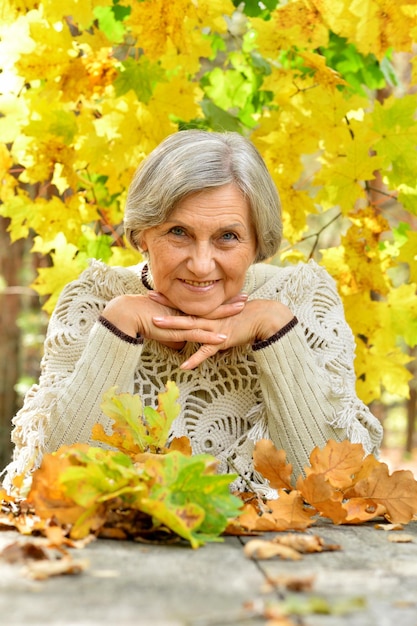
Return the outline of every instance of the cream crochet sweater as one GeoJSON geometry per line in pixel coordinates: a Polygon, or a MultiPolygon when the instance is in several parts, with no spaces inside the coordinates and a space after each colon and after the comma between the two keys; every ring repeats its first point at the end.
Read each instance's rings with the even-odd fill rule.
{"type": "Polygon", "coordinates": [[[143,263],[129,268],[109,267],[98,261],[93,261],[80,277],[65,288],[51,318],[45,342],[40,381],[28,393],[23,407],[15,417],[12,437],[15,447],[13,459],[6,469],[5,486],[9,487],[13,476],[39,466],[44,452],[54,451],[64,444],[87,442],[97,445],[90,437],[93,425],[98,422],[108,428],[110,420],[101,413],[100,404],[104,391],[117,384],[118,392],[139,393],[145,405],[155,405],[157,395],[171,379],[179,386],[181,411],[172,428],[172,436],[189,436],[194,453],[209,453],[219,458],[219,471],[241,474],[234,487],[244,490],[250,480],[253,489],[269,497],[276,497],[275,493],[252,469],[252,453],[255,442],[263,438],[270,438],[278,449],[284,448],[297,476],[308,463],[311,450],[316,446],[322,447],[330,438],[362,443],[367,453],[376,453],[382,438],[382,426],[355,394],[354,353],[353,336],[345,321],[342,306],[333,281],[323,268],[313,262],[282,268],[263,263],[253,265],[248,272],[244,288],[250,299],[281,300],[297,316],[299,323],[279,340],[255,352],[251,346],[236,348],[213,356],[193,371],[182,371],[178,367],[197,346],[188,343],[180,353],[149,340],[142,343],[125,341],[97,320],[107,301],[118,295],[128,293],[144,294],[148,291],[141,278],[143,263]]]}

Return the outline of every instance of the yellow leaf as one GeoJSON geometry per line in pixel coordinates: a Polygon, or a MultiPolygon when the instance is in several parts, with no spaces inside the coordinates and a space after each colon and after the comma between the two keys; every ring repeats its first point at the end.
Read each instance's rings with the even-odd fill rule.
{"type": "Polygon", "coordinates": [[[278,55],[280,50],[291,48],[296,41],[300,49],[314,50],[321,46],[327,46],[329,33],[327,25],[325,25],[319,12],[302,0],[297,0],[281,6],[280,4],[272,13],[270,20],[266,21],[260,18],[252,18],[251,23],[257,34],[257,41],[259,50],[264,57],[275,59],[278,55]]]}
{"type": "Polygon", "coordinates": [[[53,266],[45,268],[39,268],[37,277],[32,285],[40,295],[48,295],[49,297],[42,308],[48,313],[52,313],[62,289],[70,282],[78,277],[81,272],[87,265],[87,259],[83,262],[78,259],[76,246],[67,242],[65,237],[61,232],[57,237],[57,246],[55,252],[51,253],[53,266]]]}

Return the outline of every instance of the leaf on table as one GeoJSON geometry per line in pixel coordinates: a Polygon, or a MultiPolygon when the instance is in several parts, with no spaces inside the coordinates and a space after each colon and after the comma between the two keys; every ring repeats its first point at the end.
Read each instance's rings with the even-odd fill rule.
{"type": "Polygon", "coordinates": [[[385,516],[391,523],[407,523],[412,520],[417,510],[417,482],[414,477],[412,472],[408,470],[399,470],[390,475],[388,467],[385,463],[379,463],[379,465],[373,469],[369,475],[358,481],[350,491],[348,496],[353,497],[359,497],[373,500],[378,505],[382,505],[386,511],[385,516]]]}
{"type": "Polygon", "coordinates": [[[286,460],[286,454],[284,450],[277,450],[272,441],[264,438],[256,443],[253,455],[254,469],[261,474],[264,478],[268,480],[271,487],[275,489],[292,489],[291,483],[292,467],[286,460]]]}
{"type": "Polygon", "coordinates": [[[317,535],[313,535],[292,533],[282,535],[278,535],[272,539],[273,542],[289,546],[301,553],[315,553],[319,552],[341,550],[340,546],[335,544],[326,544],[324,540],[317,535]]]}
{"type": "Polygon", "coordinates": [[[415,537],[413,535],[402,533],[397,533],[399,534],[389,535],[387,540],[393,543],[411,543],[415,541],[415,537]]]}
{"type": "Polygon", "coordinates": [[[310,467],[305,468],[307,478],[310,474],[319,475],[323,475],[332,486],[338,489],[344,490],[352,484],[355,476],[362,468],[364,461],[364,450],[361,444],[353,444],[347,440],[340,442],[329,440],[323,449],[317,447],[313,449],[310,455],[310,467]]]}
{"type": "Polygon", "coordinates": [[[35,580],[44,580],[53,576],[64,575],[78,575],[85,571],[89,566],[89,561],[86,559],[73,559],[70,554],[59,559],[33,562],[28,563],[25,571],[26,575],[35,580]]]}
{"type": "Polygon", "coordinates": [[[29,560],[44,560],[49,559],[49,557],[45,546],[38,543],[40,542],[32,541],[14,541],[3,549],[0,553],[1,558],[10,564],[27,562],[29,560]]]}
{"type": "Polygon", "coordinates": [[[262,588],[263,593],[268,593],[277,588],[281,587],[289,591],[298,592],[307,592],[312,591],[316,577],[308,575],[307,576],[301,575],[285,575],[281,574],[275,575],[267,572],[267,579],[266,583],[262,588]]]}
{"type": "Polygon", "coordinates": [[[326,478],[325,473],[316,474],[311,473],[304,479],[300,476],[297,482],[297,488],[306,502],[308,502],[321,515],[330,519],[336,524],[340,524],[344,523],[347,514],[342,505],[343,497],[343,493],[330,484],[326,478]]]}
{"type": "Polygon", "coordinates": [[[381,530],[388,531],[399,531],[404,529],[404,525],[397,523],[398,524],[382,523],[376,523],[374,527],[381,530]]]}
{"type": "Polygon", "coordinates": [[[302,558],[302,556],[300,552],[287,545],[283,545],[262,539],[252,539],[247,542],[244,547],[244,553],[246,557],[257,560],[265,560],[277,557],[284,559],[298,560],[302,558]]]}
{"type": "Polygon", "coordinates": [[[224,531],[230,519],[238,515],[242,505],[241,500],[230,493],[230,484],[235,475],[217,475],[217,462],[209,455],[198,455],[187,457],[176,451],[167,454],[150,458],[144,464],[143,471],[149,478],[149,492],[147,498],[141,500],[141,509],[165,524],[180,535],[190,541],[193,548],[207,541],[218,540],[219,535],[224,531]]]}
{"type": "Polygon", "coordinates": [[[302,530],[312,525],[314,521],[312,518],[317,512],[307,507],[306,507],[302,497],[298,491],[294,490],[289,493],[283,490],[279,490],[279,498],[275,500],[269,500],[264,503],[260,503],[256,499],[245,503],[242,513],[237,520],[242,527],[252,531],[273,531],[296,530],[302,530]]]}
{"type": "Polygon", "coordinates": [[[82,444],[78,444],[72,447],[63,447],[54,454],[48,454],[44,455],[41,466],[33,474],[31,488],[27,498],[30,505],[35,509],[36,513],[41,519],[46,520],[53,518],[65,524],[74,524],[79,518],[84,511],[84,507],[79,505],[68,495],[63,487],[61,480],[61,476],[64,471],[71,467],[71,461],[69,455],[65,453],[75,448],[78,451],[87,451],[89,446],[82,444]]]}
{"type": "Polygon", "coordinates": [[[373,499],[364,497],[351,497],[341,504],[346,513],[346,517],[343,523],[350,524],[357,524],[366,522],[379,517],[384,516],[387,512],[386,507],[382,504],[377,502],[373,499]]]}

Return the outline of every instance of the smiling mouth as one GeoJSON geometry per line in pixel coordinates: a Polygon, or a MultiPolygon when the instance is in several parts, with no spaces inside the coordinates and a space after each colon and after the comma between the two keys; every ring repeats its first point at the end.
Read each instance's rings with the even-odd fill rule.
{"type": "Polygon", "coordinates": [[[188,285],[196,287],[207,287],[215,284],[217,281],[214,280],[210,281],[200,281],[202,282],[187,280],[183,279],[182,282],[188,285]]]}

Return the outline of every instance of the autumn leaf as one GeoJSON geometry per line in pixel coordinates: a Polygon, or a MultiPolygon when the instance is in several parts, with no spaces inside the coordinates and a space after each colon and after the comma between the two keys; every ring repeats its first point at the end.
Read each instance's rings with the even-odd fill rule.
{"type": "Polygon", "coordinates": [[[417,510],[417,482],[414,477],[412,472],[408,470],[399,470],[389,475],[389,467],[384,463],[380,463],[377,467],[372,470],[368,476],[363,478],[354,485],[348,495],[352,497],[359,497],[371,500],[378,505],[382,505],[386,511],[385,516],[391,523],[407,523],[412,520],[417,510]]]}
{"type": "MultiPolygon", "coordinates": [[[[54,454],[48,454],[44,456],[41,467],[33,473],[31,488],[27,499],[29,504],[34,507],[37,515],[44,520],[54,518],[60,523],[74,525],[84,511],[84,507],[76,503],[70,496],[66,494],[62,487],[61,478],[62,473],[72,465],[69,455],[70,447],[63,447],[54,454]]],[[[86,451],[89,447],[80,443],[71,449],[74,451],[86,451]]]]}
{"type": "Polygon", "coordinates": [[[256,499],[246,503],[241,514],[238,518],[237,522],[244,528],[251,531],[265,531],[302,530],[312,525],[315,521],[311,519],[317,512],[306,507],[303,499],[301,495],[298,491],[294,490],[287,494],[284,490],[280,490],[278,500],[269,500],[260,506],[256,499]]]}
{"type": "Polygon", "coordinates": [[[217,464],[210,455],[196,455],[188,458],[175,450],[162,456],[155,456],[144,462],[143,471],[149,478],[149,493],[146,499],[141,502],[140,508],[166,524],[181,536],[189,540],[193,548],[207,541],[212,540],[224,531],[229,519],[238,515],[241,507],[241,500],[230,494],[229,486],[235,476],[227,475],[217,475],[216,470],[217,464]]]}
{"type": "Polygon", "coordinates": [[[112,428],[112,434],[108,435],[100,424],[94,425],[92,435],[94,439],[107,444],[133,457],[145,451],[158,452],[164,451],[171,425],[178,414],[179,408],[177,401],[179,394],[177,386],[169,380],[165,392],[158,393],[158,404],[157,409],[142,406],[142,402],[139,396],[127,393],[116,394],[116,388],[112,387],[104,394],[101,406],[104,413],[114,421],[112,428]]]}
{"type": "Polygon", "coordinates": [[[353,444],[347,440],[338,443],[330,439],[322,449],[315,447],[310,455],[310,467],[306,467],[306,476],[315,475],[322,475],[333,487],[343,490],[349,487],[352,483],[356,474],[361,470],[364,460],[364,450],[362,444],[353,444]]]}
{"type": "Polygon", "coordinates": [[[271,440],[264,439],[256,443],[253,455],[254,469],[261,474],[264,478],[268,480],[271,487],[275,489],[292,489],[291,484],[292,465],[286,462],[286,454],[284,450],[277,450],[271,440]]]}
{"type": "Polygon", "coordinates": [[[323,473],[317,474],[312,473],[304,479],[301,476],[297,481],[297,488],[304,499],[307,502],[322,516],[327,517],[337,524],[344,523],[346,516],[346,512],[343,508],[342,504],[343,500],[343,492],[332,486],[323,473]]]}

